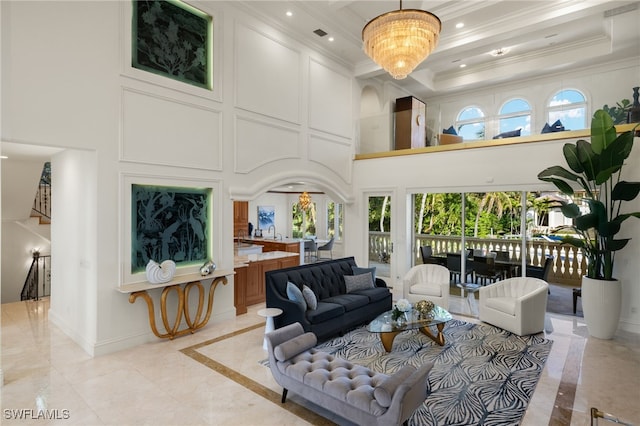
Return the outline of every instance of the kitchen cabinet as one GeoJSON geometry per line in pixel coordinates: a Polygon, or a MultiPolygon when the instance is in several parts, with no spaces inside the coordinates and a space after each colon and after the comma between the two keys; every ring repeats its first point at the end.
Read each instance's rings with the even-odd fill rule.
{"type": "Polygon", "coordinates": [[[290,267],[299,265],[299,256],[293,256],[286,252],[279,251],[265,254],[252,255],[257,260],[249,260],[247,266],[235,268],[237,278],[233,281],[239,287],[234,290],[234,300],[236,303],[236,314],[242,313],[246,312],[246,306],[252,305],[265,302],[265,273],[268,271],[290,267]],[[241,275],[238,280],[238,274],[241,275]]]}
{"type": "Polygon", "coordinates": [[[245,201],[234,201],[233,205],[234,213],[234,224],[233,235],[236,236],[241,235],[248,236],[248,222],[249,224],[248,205],[249,203],[245,201]]]}

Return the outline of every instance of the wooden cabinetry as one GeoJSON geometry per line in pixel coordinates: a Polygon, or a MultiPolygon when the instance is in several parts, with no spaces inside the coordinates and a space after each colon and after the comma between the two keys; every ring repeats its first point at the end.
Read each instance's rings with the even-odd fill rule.
{"type": "Polygon", "coordinates": [[[249,265],[247,289],[247,296],[246,294],[247,305],[251,305],[265,301],[265,279],[264,274],[268,271],[279,269],[279,259],[271,259],[269,260],[265,260],[258,262],[251,262],[249,265]]]}
{"type": "MultiPolygon", "coordinates": [[[[244,295],[245,299],[245,303],[244,312],[246,312],[246,306],[264,302],[265,300],[265,272],[299,265],[299,256],[289,256],[280,258],[249,262],[248,268],[237,268],[236,273],[241,269],[246,269],[246,279],[244,295]]],[[[238,305],[236,305],[236,312],[238,312],[238,305]]]]}
{"type": "Polygon", "coordinates": [[[233,235],[236,236],[240,235],[248,236],[248,224],[249,220],[248,211],[248,202],[244,201],[234,201],[233,205],[234,213],[234,224],[233,235]]]}
{"type": "Polygon", "coordinates": [[[260,240],[260,242],[256,242],[255,244],[263,245],[263,252],[279,251],[283,251],[293,253],[300,253],[300,242],[290,242],[274,240],[273,241],[265,240],[260,240]]]}
{"type": "Polygon", "coordinates": [[[247,277],[248,266],[241,266],[234,268],[235,275],[234,276],[234,305],[236,309],[236,315],[239,315],[247,313],[246,293],[247,277]]]}
{"type": "Polygon", "coordinates": [[[425,124],[426,108],[425,103],[412,96],[396,99],[395,126],[395,149],[406,149],[424,147],[426,144],[426,128],[425,124]]]}
{"type": "Polygon", "coordinates": [[[287,268],[297,266],[300,264],[299,259],[299,257],[295,256],[291,256],[286,258],[281,259],[281,261],[279,267],[282,268],[287,268]]]}

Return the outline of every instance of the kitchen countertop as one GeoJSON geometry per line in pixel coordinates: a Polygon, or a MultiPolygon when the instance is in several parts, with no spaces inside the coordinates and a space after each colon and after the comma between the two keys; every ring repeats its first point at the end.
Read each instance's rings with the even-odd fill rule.
{"type": "Polygon", "coordinates": [[[234,267],[241,267],[251,262],[257,262],[265,260],[277,259],[282,258],[288,257],[299,256],[299,253],[294,253],[282,251],[273,251],[256,254],[252,254],[240,256],[234,256],[234,267]]]}
{"type": "MultiPolygon", "coordinates": [[[[271,237],[261,237],[263,238],[255,237],[244,237],[239,239],[243,240],[241,241],[257,243],[262,242],[273,242],[289,244],[299,243],[305,239],[297,238],[287,238],[275,239],[271,237]]],[[[235,239],[238,240],[237,236],[235,239]]]]}

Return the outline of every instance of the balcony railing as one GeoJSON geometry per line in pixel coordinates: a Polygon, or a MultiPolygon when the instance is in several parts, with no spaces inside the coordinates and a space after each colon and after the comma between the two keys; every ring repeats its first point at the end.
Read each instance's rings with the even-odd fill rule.
{"type": "MultiPolygon", "coordinates": [[[[586,273],[586,259],[582,254],[580,250],[574,247],[555,242],[543,240],[526,240],[526,264],[543,267],[547,256],[553,256],[554,260],[552,270],[549,274],[548,280],[554,283],[580,287],[582,275],[586,273]]],[[[487,252],[494,251],[505,251],[509,253],[509,259],[513,261],[521,261],[523,255],[521,248],[522,243],[521,239],[499,239],[466,237],[466,244],[467,248],[481,249],[487,252]]],[[[448,236],[419,234],[415,238],[414,264],[421,263],[419,247],[425,245],[431,245],[434,255],[450,252],[460,252],[462,248],[460,236],[448,236]]],[[[369,258],[379,261],[390,253],[391,241],[387,232],[369,232],[369,258]]]]}

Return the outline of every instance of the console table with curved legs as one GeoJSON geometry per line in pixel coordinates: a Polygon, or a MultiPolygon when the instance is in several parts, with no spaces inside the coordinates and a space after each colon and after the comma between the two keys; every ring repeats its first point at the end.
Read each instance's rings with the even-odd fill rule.
{"type": "Polygon", "coordinates": [[[119,292],[129,294],[129,302],[133,304],[140,297],[146,302],[148,309],[149,324],[156,337],[169,339],[186,334],[192,334],[207,324],[212,312],[215,288],[221,283],[226,286],[229,277],[236,272],[229,270],[217,270],[206,276],[196,273],[178,276],[168,282],[160,284],[151,284],[147,282],[142,282],[123,285],[117,288],[119,292]],[[154,301],[147,291],[162,288],[160,299],[160,311],[165,333],[160,333],[156,325],[154,301]],[[176,316],[172,326],[167,315],[167,297],[174,290],[177,295],[177,303],[176,316]],[[194,316],[192,317],[189,308],[189,294],[194,287],[198,289],[198,305],[194,316]],[[202,318],[206,289],[205,282],[210,280],[206,314],[202,318]],[[184,316],[186,328],[179,329],[184,316]]]}

